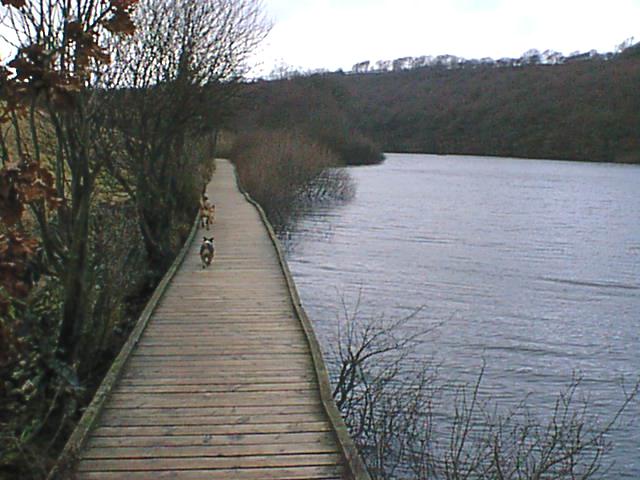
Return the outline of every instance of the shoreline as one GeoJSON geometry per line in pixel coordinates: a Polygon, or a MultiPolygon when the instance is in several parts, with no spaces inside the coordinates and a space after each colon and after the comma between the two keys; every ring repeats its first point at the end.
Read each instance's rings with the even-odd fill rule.
{"type": "Polygon", "coordinates": [[[384,151],[385,159],[387,155],[430,155],[444,157],[473,157],[512,160],[522,160],[545,161],[554,162],[577,163],[596,163],[618,165],[627,165],[640,166],[640,157],[638,157],[637,161],[615,161],[578,159],[557,158],[537,157],[531,157],[511,156],[496,154],[464,153],[445,153],[423,152],[397,150],[393,151],[384,151]]]}

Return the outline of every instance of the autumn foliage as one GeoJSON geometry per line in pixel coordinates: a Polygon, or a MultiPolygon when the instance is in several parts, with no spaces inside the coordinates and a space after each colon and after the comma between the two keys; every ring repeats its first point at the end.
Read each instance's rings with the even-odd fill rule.
{"type": "MultiPolygon", "coordinates": [[[[92,62],[109,62],[109,55],[97,42],[101,25],[113,32],[132,34],[134,29],[130,14],[137,0],[113,0],[109,2],[101,2],[103,9],[99,15],[102,19],[86,25],[79,21],[65,22],[63,41],[53,49],[42,43],[27,44],[19,48],[14,58],[5,66],[0,67],[0,98],[3,104],[0,119],[5,124],[12,118],[25,114],[29,106],[43,98],[55,108],[66,108],[73,104],[73,94],[81,89],[83,77],[87,75],[92,62]],[[73,52],[71,60],[60,61],[59,56],[73,52]]],[[[0,289],[0,313],[6,313],[11,297],[24,298],[30,287],[24,282],[28,260],[35,252],[37,241],[21,228],[21,221],[28,205],[43,202],[48,208],[55,209],[63,203],[54,186],[54,176],[44,165],[19,146],[16,152],[9,152],[5,147],[0,175],[0,216],[7,233],[0,236],[0,289]]],[[[25,0],[3,0],[2,4],[24,14],[29,7],[25,0]]]]}
{"type": "MultiPolygon", "coordinates": [[[[110,62],[110,55],[100,42],[102,34],[131,34],[135,31],[131,16],[137,0],[124,0],[75,2],[73,8],[65,2],[35,2],[2,0],[2,14],[6,29],[13,28],[15,55],[0,67],[0,369],[0,439],[0,475],[20,476],[46,470],[47,457],[40,454],[27,455],[35,438],[51,427],[53,418],[57,418],[58,426],[48,440],[52,446],[68,426],[69,418],[77,406],[75,398],[77,372],[72,364],[69,345],[55,340],[57,327],[54,310],[38,312],[39,307],[30,300],[41,269],[50,269],[52,278],[63,279],[65,271],[74,273],[72,260],[86,251],[88,238],[76,237],[76,242],[65,239],[63,228],[88,218],[88,214],[78,215],[78,196],[68,193],[78,185],[72,152],[84,149],[73,120],[83,108],[82,98],[97,67],[110,62]],[[60,402],[66,402],[71,409],[65,414],[60,402]],[[25,470],[15,465],[33,463],[25,470]]],[[[50,282],[49,292],[60,290],[58,280],[50,282]]],[[[47,301],[51,294],[40,295],[40,302],[47,301]]],[[[74,301],[83,302],[77,289],[74,301]]],[[[72,234],[81,232],[75,227],[72,234]]]]}
{"type": "Polygon", "coordinates": [[[49,171],[33,161],[5,164],[0,171],[0,217],[6,228],[6,234],[0,235],[0,314],[6,314],[12,297],[20,299],[26,297],[29,292],[30,285],[26,279],[29,258],[35,255],[38,243],[37,239],[28,237],[24,231],[17,226],[21,220],[27,205],[39,201],[44,202],[51,208],[58,206],[60,202],[53,187],[53,177],[49,171]]]}

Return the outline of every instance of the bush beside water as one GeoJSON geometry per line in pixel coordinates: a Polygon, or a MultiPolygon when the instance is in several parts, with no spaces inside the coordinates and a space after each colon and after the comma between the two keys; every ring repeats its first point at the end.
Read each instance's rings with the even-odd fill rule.
{"type": "Polygon", "coordinates": [[[332,169],[339,161],[336,155],[327,147],[301,133],[296,133],[283,130],[261,130],[254,133],[241,135],[237,139],[229,155],[236,166],[240,184],[262,206],[277,232],[282,232],[295,217],[299,207],[305,204],[330,199],[341,199],[353,194],[353,186],[346,172],[332,169]]]}

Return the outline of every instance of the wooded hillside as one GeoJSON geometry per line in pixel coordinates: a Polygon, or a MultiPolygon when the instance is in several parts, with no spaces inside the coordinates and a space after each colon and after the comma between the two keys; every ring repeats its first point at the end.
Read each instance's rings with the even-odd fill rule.
{"type": "Polygon", "coordinates": [[[260,83],[258,88],[261,93],[253,107],[253,118],[263,122],[268,114],[271,122],[305,123],[322,131],[336,126],[335,118],[348,127],[340,130],[369,138],[382,146],[384,151],[471,154],[616,162],[640,162],[640,96],[636,93],[640,82],[640,47],[636,45],[615,56],[586,58],[555,65],[498,66],[481,64],[457,68],[431,66],[402,71],[352,74],[336,73],[307,76],[260,83]]]}
{"type": "Polygon", "coordinates": [[[321,75],[311,75],[273,81],[260,81],[246,86],[244,93],[244,101],[239,106],[235,122],[235,130],[242,132],[249,132],[261,129],[285,131],[301,134],[329,148],[342,164],[365,164],[381,162],[383,158],[379,145],[363,134],[354,124],[355,118],[348,109],[352,99],[345,85],[341,85],[339,77],[321,75]]]}

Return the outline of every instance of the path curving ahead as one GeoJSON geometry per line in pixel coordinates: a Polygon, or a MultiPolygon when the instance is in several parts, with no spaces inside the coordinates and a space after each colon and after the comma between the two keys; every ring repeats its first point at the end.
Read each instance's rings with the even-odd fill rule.
{"type": "Polygon", "coordinates": [[[297,311],[276,249],[258,211],[237,188],[234,169],[227,161],[218,160],[216,170],[207,192],[216,205],[216,220],[211,231],[215,237],[217,249],[213,265],[203,271],[198,254],[200,242],[207,231],[200,231],[152,316],[137,346],[129,358],[79,456],[76,473],[78,479],[323,479],[368,478],[365,472],[352,466],[360,461],[348,453],[340,426],[322,398],[319,387],[326,380],[313,361],[311,345],[297,311]]]}

